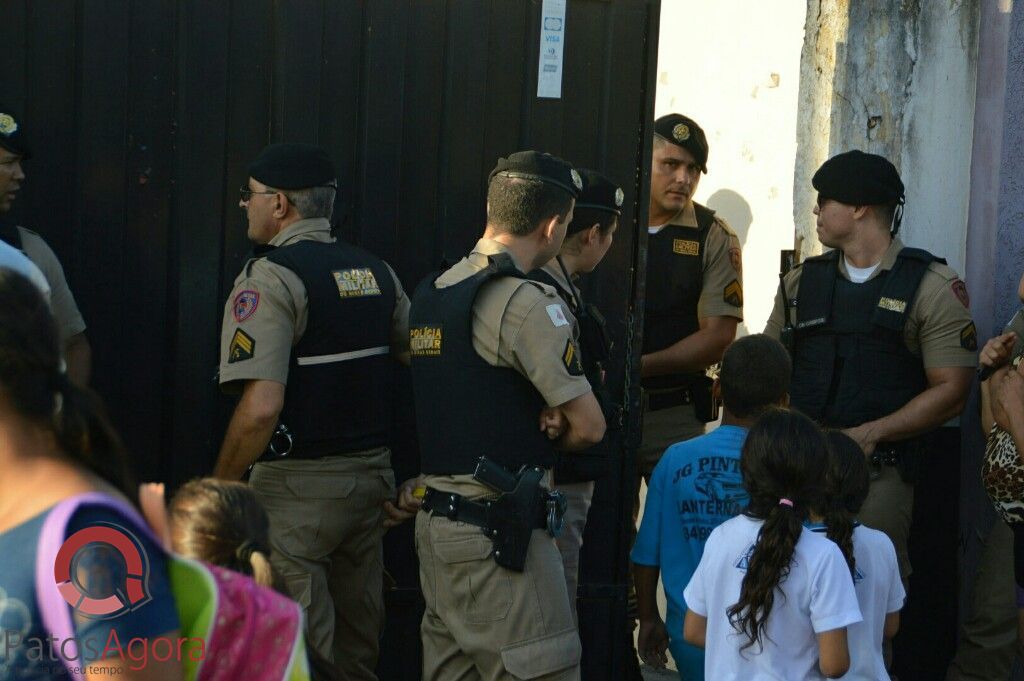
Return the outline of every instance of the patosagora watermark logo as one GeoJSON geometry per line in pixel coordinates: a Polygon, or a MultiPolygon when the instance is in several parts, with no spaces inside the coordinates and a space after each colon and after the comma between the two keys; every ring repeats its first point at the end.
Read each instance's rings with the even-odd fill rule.
{"type": "MultiPolygon", "coordinates": [[[[73,533],[62,545],[55,560],[53,574],[58,591],[78,616],[96,620],[111,620],[140,609],[152,600],[149,584],[150,562],[145,550],[135,534],[123,527],[110,523],[98,523],[73,533]]],[[[78,674],[84,673],[87,664],[91,672],[112,675],[123,673],[126,668],[137,671],[168,660],[199,662],[205,660],[205,639],[200,637],[156,637],[123,639],[115,625],[104,636],[76,637],[72,631],[65,634],[54,632],[44,638],[28,635],[31,623],[27,608],[25,612],[23,625],[16,628],[0,627],[3,637],[0,653],[0,671],[19,660],[33,670],[56,675],[62,667],[78,674]]]]}
{"type": "Polygon", "coordinates": [[[77,612],[86,617],[96,619],[110,619],[139,608],[152,599],[148,588],[149,562],[139,540],[127,529],[111,524],[99,524],[74,532],[62,545],[55,560],[54,577],[61,595],[77,612]],[[78,577],[81,568],[88,568],[85,564],[99,552],[107,553],[111,550],[116,551],[124,562],[125,573],[123,583],[112,583],[113,592],[99,594],[89,591],[92,585],[83,586],[78,577]]]}

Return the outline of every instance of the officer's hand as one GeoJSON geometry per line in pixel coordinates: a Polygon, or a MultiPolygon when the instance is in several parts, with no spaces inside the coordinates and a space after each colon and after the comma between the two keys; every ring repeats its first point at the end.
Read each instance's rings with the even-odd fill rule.
{"type": "Polygon", "coordinates": [[[1013,348],[1017,340],[1017,334],[1012,331],[990,339],[983,348],[979,355],[979,363],[983,366],[998,368],[1002,366],[1008,361],[1013,348]]]}
{"type": "Polygon", "coordinates": [[[568,424],[564,414],[561,409],[548,407],[543,409],[540,415],[540,430],[545,431],[548,438],[552,440],[558,439],[565,431],[568,424]]]}
{"type": "Polygon", "coordinates": [[[877,440],[873,433],[873,428],[868,424],[863,424],[854,428],[844,429],[842,432],[855,440],[864,452],[865,456],[869,457],[873,454],[877,444],[877,440]]]}
{"type": "Polygon", "coordinates": [[[386,516],[384,520],[384,528],[390,528],[396,526],[415,516],[422,505],[422,498],[416,496],[416,490],[423,487],[425,480],[425,476],[420,476],[406,480],[399,486],[396,501],[387,500],[383,503],[386,516]]]}
{"type": "Polygon", "coordinates": [[[650,620],[640,620],[639,625],[637,647],[641,660],[648,665],[657,669],[664,669],[668,661],[666,654],[669,642],[666,628],[663,621],[659,618],[654,618],[650,620]]]}

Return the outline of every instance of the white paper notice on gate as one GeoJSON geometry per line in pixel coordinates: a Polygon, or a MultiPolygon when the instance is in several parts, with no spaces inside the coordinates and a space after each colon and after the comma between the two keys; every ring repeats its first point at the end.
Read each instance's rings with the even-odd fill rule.
{"type": "Polygon", "coordinates": [[[560,99],[562,90],[563,55],[565,36],[565,20],[567,0],[543,0],[542,9],[540,39],[540,51],[538,67],[538,82],[537,97],[560,99]]]}

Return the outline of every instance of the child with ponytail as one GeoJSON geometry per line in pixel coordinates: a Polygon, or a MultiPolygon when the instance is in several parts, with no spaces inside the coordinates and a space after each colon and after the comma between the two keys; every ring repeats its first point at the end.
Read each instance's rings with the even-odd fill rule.
{"type": "Polygon", "coordinates": [[[696,572],[683,593],[688,609],[684,625],[684,638],[691,644],[706,648],[705,678],[725,681],[769,678],[803,681],[842,677],[850,666],[846,626],[862,621],[851,575],[841,551],[832,541],[803,527],[813,508],[821,508],[827,449],[826,437],[810,419],[796,412],[773,408],[758,419],[749,432],[741,454],[741,470],[750,501],[744,513],[720,525],[711,533],[696,572]]]}
{"type": "Polygon", "coordinates": [[[826,472],[826,497],[823,508],[824,523],[811,526],[814,531],[825,534],[842,549],[851,573],[863,621],[848,628],[848,644],[851,656],[851,668],[843,678],[852,681],[889,680],[883,656],[883,642],[894,638],[899,626],[899,612],[905,601],[905,591],[900,577],[895,548],[885,533],[858,524],[856,517],[868,494],[870,482],[867,462],[860,445],[840,431],[829,431],[826,436],[829,444],[829,460],[826,472]]]}
{"type": "MultiPolygon", "coordinates": [[[[270,564],[269,521],[267,513],[250,487],[244,483],[211,478],[195,479],[183,485],[170,501],[168,512],[168,527],[172,549],[183,556],[233,570],[251,577],[258,585],[273,589],[290,598],[279,576],[270,564]]],[[[341,677],[331,663],[318,654],[314,647],[306,645],[312,681],[333,681],[341,677]]]]}

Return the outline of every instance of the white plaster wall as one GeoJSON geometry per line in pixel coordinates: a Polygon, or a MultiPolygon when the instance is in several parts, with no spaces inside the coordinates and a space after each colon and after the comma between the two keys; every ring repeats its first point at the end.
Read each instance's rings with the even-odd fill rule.
{"type": "Polygon", "coordinates": [[[978,7],[971,2],[923,3],[914,77],[904,115],[902,161],[899,165],[903,173],[908,203],[902,231],[906,243],[926,249],[947,259],[951,266],[964,277],[965,271],[977,70],[978,7]]]}
{"type": "Polygon", "coordinates": [[[702,177],[695,199],[722,214],[738,233],[743,244],[745,326],[748,332],[761,332],[770,313],[778,283],[779,250],[794,248],[793,183],[797,136],[797,106],[806,5],[796,0],[662,0],[656,116],[678,111],[695,119],[705,131],[709,142],[708,174],[702,177]]]}

